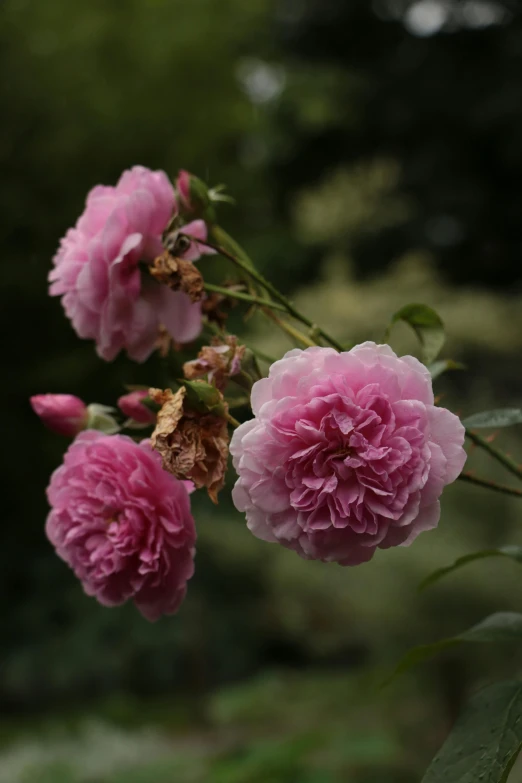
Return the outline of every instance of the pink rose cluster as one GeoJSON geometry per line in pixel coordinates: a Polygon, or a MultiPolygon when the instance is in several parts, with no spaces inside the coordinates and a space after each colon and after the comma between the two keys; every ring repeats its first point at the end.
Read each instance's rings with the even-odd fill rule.
{"type": "MultiPolygon", "coordinates": [[[[145,360],[155,348],[160,324],[180,343],[193,340],[201,330],[201,303],[192,303],[186,293],[173,291],[141,273],[140,262],[150,262],[163,251],[162,234],[177,211],[176,196],[172,185],[164,172],[136,166],[122,174],[116,186],[96,186],[87,197],[85,209],[75,226],[67,232],[54,259],[54,267],[49,275],[51,295],[60,296],[66,313],[79,337],[95,340],[98,354],[107,361],[114,359],[123,348],[131,358],[140,362],[145,360]]],[[[201,219],[183,226],[183,233],[203,242],[207,236],[206,225],[201,219]]],[[[184,257],[193,261],[207,250],[195,241],[185,250],[184,257]]]]}
{"type": "Polygon", "coordinates": [[[270,542],[279,542],[305,558],[354,565],[370,560],[378,548],[408,545],[423,531],[437,527],[440,515],[439,498],[444,487],[456,479],[465,463],[464,429],[459,419],[448,410],[435,406],[429,371],[412,356],[398,357],[389,346],[366,342],[343,354],[322,346],[290,351],[271,367],[269,377],[256,382],[252,390],[252,406],[255,417],[234,431],[230,449],[239,478],[233,491],[235,506],[246,514],[248,526],[257,537],[270,542]]]}
{"type": "Polygon", "coordinates": [[[91,430],[80,433],[67,451],[63,464],[53,473],[47,492],[51,508],[46,525],[47,535],[60,557],[68,563],[82,583],[86,593],[107,606],[116,606],[131,599],[144,617],[152,622],[162,615],[176,612],[185,596],[187,583],[194,571],[195,524],[190,510],[189,492],[193,489],[192,483],[177,480],[162,469],[160,456],[152,451],[147,441],[138,444],[128,437],[120,435],[107,435],[91,430]]]}

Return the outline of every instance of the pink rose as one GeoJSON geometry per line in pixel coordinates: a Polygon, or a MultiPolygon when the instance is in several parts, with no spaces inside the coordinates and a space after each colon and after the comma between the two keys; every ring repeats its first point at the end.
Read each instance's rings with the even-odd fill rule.
{"type": "MultiPolygon", "coordinates": [[[[74,228],[67,232],[54,259],[54,267],[50,274],[50,294],[62,296],[62,304],[79,337],[95,340],[98,354],[109,362],[124,348],[135,361],[144,361],[155,348],[160,324],[164,325],[172,337],[180,343],[191,341],[199,334],[201,327],[201,303],[192,303],[184,292],[175,292],[142,274],[139,262],[149,262],[162,252],[162,234],[175,211],[175,192],[165,173],[136,166],[122,174],[116,186],[97,186],[88,194],[85,210],[74,228]]],[[[206,238],[206,227],[204,223],[196,229],[198,239],[206,238]]]]}
{"type": "Polygon", "coordinates": [[[79,435],[66,452],[63,464],[53,473],[47,492],[51,508],[46,525],[47,536],[62,559],[68,563],[82,583],[85,592],[107,606],[117,606],[131,599],[146,619],[155,622],[161,615],[176,613],[186,593],[186,583],[194,571],[195,524],[190,511],[189,493],[194,485],[176,479],[161,468],[161,457],[152,451],[147,441],[138,444],[126,436],[116,435],[109,436],[88,429],[79,435]]]}
{"type": "Polygon", "coordinates": [[[271,366],[269,377],[253,384],[252,405],[255,418],[235,429],[230,448],[239,477],[232,494],[237,508],[246,513],[248,526],[259,539],[283,544],[305,558],[354,565],[370,560],[377,549],[410,544],[420,532],[437,527],[440,515],[439,497],[444,487],[455,480],[465,464],[464,429],[459,419],[445,408],[435,407],[429,371],[412,356],[398,357],[389,346],[366,342],[345,353],[319,347],[291,351],[271,366]]]}
{"type": "Polygon", "coordinates": [[[124,415],[133,420],[141,424],[150,424],[156,422],[156,414],[142,402],[148,395],[148,390],[136,390],[122,396],[118,400],[118,406],[124,415]]]}
{"type": "Polygon", "coordinates": [[[76,396],[68,394],[42,394],[30,397],[30,403],[34,411],[50,430],[62,435],[73,437],[86,427],[89,414],[85,403],[76,396]]]}

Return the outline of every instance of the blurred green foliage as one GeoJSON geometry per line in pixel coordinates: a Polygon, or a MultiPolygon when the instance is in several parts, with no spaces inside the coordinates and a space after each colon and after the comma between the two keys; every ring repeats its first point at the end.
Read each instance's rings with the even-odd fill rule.
{"type": "MultiPolygon", "coordinates": [[[[130,0],[124,3],[101,0],[4,0],[0,7],[1,180],[2,292],[4,479],[0,607],[2,616],[0,700],[7,723],[19,727],[7,714],[84,712],[110,700],[113,720],[159,723],[168,734],[133,771],[108,770],[90,778],[98,783],[185,781],[330,783],[348,778],[356,783],[409,783],[426,764],[471,687],[489,672],[517,668],[511,654],[465,651],[424,666],[414,696],[406,683],[373,702],[366,680],[367,667],[388,667],[409,645],[449,636],[497,609],[520,609],[518,566],[494,561],[472,565],[419,596],[415,587],[430,571],[467,552],[521,542],[519,502],[460,485],[447,490],[440,529],[419,539],[411,549],[379,553],[374,562],[354,570],[302,561],[292,553],[253,539],[225,495],[217,510],[199,495],[194,502],[199,538],[197,570],[180,615],[149,626],[131,606],[108,611],[84,596],[71,573],[54,555],[44,536],[45,488],[50,472],[59,464],[66,442],[42,430],[26,402],[31,393],[74,392],[89,402],[112,404],[125,383],[155,383],[162,368],[157,358],[137,367],[122,356],[109,366],[97,359],[92,343],[77,340],[56,301],[46,296],[46,277],[60,236],[74,223],[90,186],[116,181],[122,169],[137,163],[164,169],[173,177],[181,166],[214,183],[225,182],[238,205],[221,207],[220,220],[247,248],[265,274],[294,297],[304,311],[343,340],[381,339],[392,314],[409,301],[424,301],[443,315],[449,339],[443,356],[463,361],[469,369],[438,378],[436,389],[450,407],[467,415],[488,407],[520,404],[522,331],[520,276],[522,13],[514,3],[496,1],[497,23],[472,24],[463,11],[474,3],[447,2],[444,26],[432,37],[411,27],[413,2],[354,0],[130,0]],[[160,719],[142,705],[168,696],[160,719]]],[[[245,325],[238,307],[230,324],[268,354],[278,355],[292,344],[258,315],[245,325]]],[[[59,747],[53,759],[38,761],[19,783],[84,783],[59,747]]],[[[392,336],[397,350],[417,351],[413,336],[399,323],[392,336]]],[[[510,430],[501,436],[506,449],[522,454],[521,436],[510,430]]],[[[474,453],[473,467],[497,479],[501,475],[474,453]]],[[[122,752],[127,759],[133,735],[122,752]]]]}

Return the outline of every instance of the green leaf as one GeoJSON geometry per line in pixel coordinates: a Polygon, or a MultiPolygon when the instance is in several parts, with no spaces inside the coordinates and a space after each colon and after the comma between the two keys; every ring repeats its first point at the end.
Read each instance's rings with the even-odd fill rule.
{"type": "Polygon", "coordinates": [[[385,339],[388,340],[393,325],[399,321],[403,321],[409,325],[415,332],[421,344],[422,350],[422,361],[429,366],[437,357],[445,341],[444,325],[439,315],[431,308],[425,305],[413,303],[402,308],[393,315],[390,325],[386,333],[385,339]]]}
{"type": "Polygon", "coordinates": [[[180,381],[187,389],[186,398],[187,404],[194,409],[202,413],[210,412],[218,416],[226,416],[226,411],[223,397],[215,386],[204,381],[199,380],[191,381],[186,380],[180,381]]]}
{"type": "Polygon", "coordinates": [[[421,591],[438,581],[445,576],[474,561],[494,557],[508,557],[522,564],[522,547],[512,546],[507,546],[494,549],[483,550],[460,557],[448,566],[436,570],[420,583],[418,590],[421,591]]]}
{"type": "Polygon", "coordinates": [[[433,657],[438,653],[466,642],[476,643],[514,641],[522,639],[522,614],[510,612],[499,612],[489,616],[474,626],[458,635],[425,645],[421,645],[413,648],[406,653],[389,676],[383,683],[383,687],[387,685],[400,675],[415,665],[433,657]]]}
{"type": "Polygon", "coordinates": [[[466,365],[456,361],[449,359],[447,360],[440,360],[430,364],[429,369],[431,376],[433,380],[448,371],[459,370],[466,370],[466,365]]]}
{"type": "Polygon", "coordinates": [[[444,744],[433,760],[421,783],[507,783],[510,772],[522,747],[522,683],[517,681],[507,681],[487,687],[474,695],[444,744]]]}
{"type": "Polygon", "coordinates": [[[507,408],[481,412],[469,417],[462,422],[466,428],[472,429],[481,428],[497,428],[510,426],[518,424],[522,424],[522,409],[514,408],[507,408]]]}

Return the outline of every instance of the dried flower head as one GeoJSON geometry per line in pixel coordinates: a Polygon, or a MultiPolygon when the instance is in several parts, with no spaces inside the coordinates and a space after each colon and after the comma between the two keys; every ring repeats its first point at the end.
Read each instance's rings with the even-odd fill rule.
{"type": "MultiPolygon", "coordinates": [[[[220,328],[224,328],[227,321],[230,310],[238,305],[238,300],[232,296],[228,296],[221,293],[213,292],[207,294],[201,305],[203,315],[207,318],[208,321],[216,323],[220,328]]],[[[229,289],[232,295],[234,291],[241,291],[245,290],[245,286],[241,284],[232,283],[225,281],[222,286],[229,289]]]]}
{"type": "MultiPolygon", "coordinates": [[[[197,488],[206,487],[209,495],[213,502],[217,503],[217,495],[224,485],[228,454],[228,431],[226,418],[222,415],[208,412],[202,413],[186,405],[187,388],[182,387],[174,394],[171,390],[149,389],[149,397],[162,407],[157,416],[157,424],[151,438],[151,445],[161,456],[164,469],[180,479],[191,479],[197,488]]],[[[226,404],[223,399],[223,409],[226,413],[226,404]]]]}
{"type": "Polygon", "coordinates": [[[207,376],[209,382],[213,384],[219,389],[223,390],[226,386],[229,378],[238,374],[241,370],[241,364],[245,351],[245,345],[238,345],[237,337],[228,334],[224,342],[219,338],[213,338],[211,346],[204,346],[200,351],[197,359],[185,363],[183,367],[185,377],[190,380],[201,378],[207,376]]]}
{"type": "Polygon", "coordinates": [[[192,302],[198,302],[203,298],[204,292],[202,275],[192,262],[184,259],[172,256],[168,251],[164,251],[161,255],[157,256],[150,267],[150,272],[153,278],[159,282],[166,285],[174,291],[181,291],[187,294],[192,302]]]}

